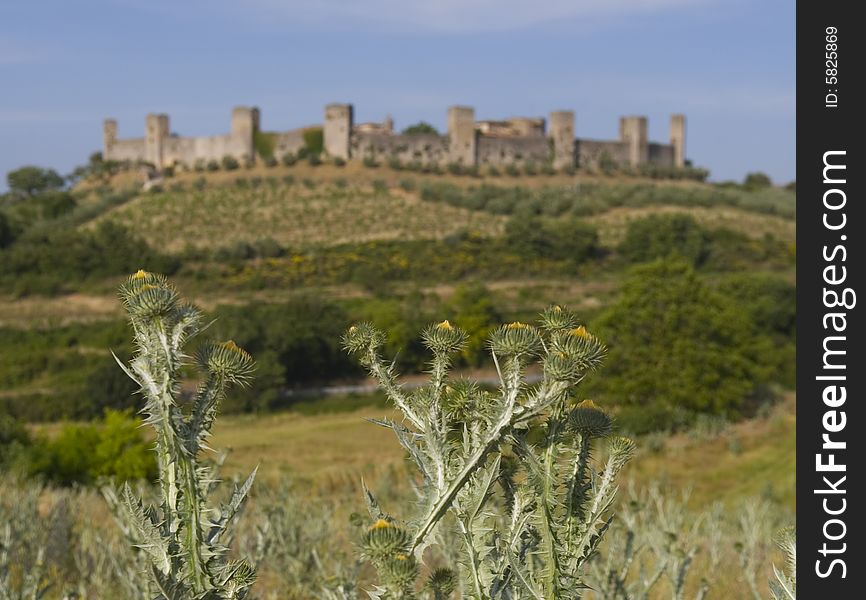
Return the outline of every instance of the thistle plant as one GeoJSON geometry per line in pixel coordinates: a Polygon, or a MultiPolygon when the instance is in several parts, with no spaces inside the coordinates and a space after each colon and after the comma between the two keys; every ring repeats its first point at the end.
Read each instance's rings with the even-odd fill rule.
{"type": "Polygon", "coordinates": [[[154,428],[158,471],[158,505],[149,505],[126,484],[120,490],[105,486],[104,493],[119,525],[132,544],[147,556],[147,577],[159,600],[224,600],[245,598],[255,578],[255,571],[250,562],[230,560],[228,556],[231,529],[255,477],[255,470],[240,487],[236,485],[227,504],[211,507],[208,502],[218,485],[217,464],[205,461],[203,456],[221,399],[230,385],[247,383],[253,369],[251,356],[231,342],[203,344],[194,361],[204,377],[185,411],[180,396],[181,371],[190,361],[183,349],[186,342],[203,329],[201,313],[191,305],[182,302],[176,290],[160,275],[139,271],[120,286],[120,296],[133,329],[136,351],[129,365],[116,361],[138,385],[144,400],[144,422],[154,428]]]}
{"type": "Polygon", "coordinates": [[[369,592],[372,598],[416,598],[424,551],[439,539],[458,539],[457,572],[440,568],[427,574],[420,591],[429,598],[448,598],[455,588],[464,599],[568,599],[582,597],[584,567],[609,527],[618,474],[635,451],[632,440],[611,436],[605,460],[593,460],[595,442],[612,434],[612,418],[590,400],[577,401],[578,384],[602,363],[606,347],[566,310],[556,305],[543,313],[537,326],[517,322],[502,326],[489,337],[489,347],[499,378],[498,390],[487,391],[476,382],[450,378],[452,360],[466,342],[466,334],[446,320],[423,331],[423,342],[432,354],[429,383],[409,393],[400,386],[395,368],[380,357],[385,335],[368,324],[355,325],[343,336],[346,349],[357,356],[404,417],[404,423],[384,419],[375,422],[392,430],[419,470],[417,514],[401,522],[382,510],[369,490],[364,488],[373,522],[360,546],[379,574],[379,585],[369,592]],[[536,366],[542,374],[540,382],[530,385],[524,379],[529,366],[536,366]]]}
{"type": "Polygon", "coordinates": [[[784,553],[786,561],[786,570],[780,570],[773,564],[774,579],[770,581],[771,600],[796,600],[796,535],[793,528],[786,528],[779,533],[778,540],[778,544],[784,553]]]}

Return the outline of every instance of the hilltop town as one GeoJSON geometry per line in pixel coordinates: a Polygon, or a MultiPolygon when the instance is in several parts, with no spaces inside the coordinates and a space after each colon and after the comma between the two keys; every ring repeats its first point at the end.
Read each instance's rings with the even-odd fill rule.
{"type": "Polygon", "coordinates": [[[518,117],[501,120],[476,120],[474,107],[453,106],[448,109],[446,134],[441,135],[434,130],[397,133],[390,117],[379,123],[355,123],[353,104],[330,104],[325,107],[323,123],[289,131],[269,132],[261,129],[261,111],[255,107],[239,106],[232,109],[230,133],[203,137],[186,137],[172,134],[169,115],[152,113],[146,116],[144,138],[119,138],[117,120],[105,119],[103,131],[103,156],[106,160],[148,163],[158,169],[169,167],[192,167],[227,157],[250,161],[296,153],[306,146],[305,136],[312,132],[321,135],[324,154],[334,160],[392,160],[429,165],[502,166],[549,165],[556,169],[595,167],[604,162],[635,167],[648,164],[669,168],[680,168],[689,164],[685,156],[686,120],[683,114],[671,115],[668,144],[648,140],[648,119],[643,116],[620,117],[618,139],[600,140],[575,137],[575,112],[570,110],[552,111],[547,119],[540,117],[518,117]]]}

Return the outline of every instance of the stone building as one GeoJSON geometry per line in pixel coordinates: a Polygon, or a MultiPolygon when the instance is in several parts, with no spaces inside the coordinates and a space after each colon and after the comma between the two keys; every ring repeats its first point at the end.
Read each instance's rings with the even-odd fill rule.
{"type": "Polygon", "coordinates": [[[647,118],[642,116],[620,117],[618,139],[596,140],[575,137],[575,112],[568,110],[554,111],[547,117],[515,117],[503,120],[476,120],[474,107],[452,106],[447,111],[448,130],[445,135],[431,133],[397,134],[390,116],[380,123],[355,124],[352,104],[330,104],[325,107],[322,125],[281,132],[262,133],[260,129],[260,112],[258,108],[239,106],[232,110],[229,134],[203,137],[182,137],[171,134],[169,117],[165,114],[148,114],[145,120],[145,136],[141,138],[118,138],[118,121],[107,118],[103,130],[103,155],[108,160],[146,162],[158,168],[175,165],[193,166],[197,163],[222,159],[226,156],[254,160],[260,159],[257,144],[260,135],[266,135],[276,159],[287,153],[296,153],[305,146],[305,131],[318,128],[322,131],[324,150],[329,157],[347,160],[397,160],[403,163],[446,165],[454,163],[466,166],[550,165],[558,169],[576,167],[596,166],[604,163],[635,166],[651,164],[667,167],[683,167],[686,163],[685,146],[686,124],[684,115],[672,115],[670,123],[670,138],[668,144],[649,141],[647,118]]]}

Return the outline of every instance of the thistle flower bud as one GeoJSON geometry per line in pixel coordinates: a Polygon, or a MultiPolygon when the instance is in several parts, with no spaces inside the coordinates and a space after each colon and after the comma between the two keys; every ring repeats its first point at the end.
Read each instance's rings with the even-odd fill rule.
{"type": "Polygon", "coordinates": [[[555,333],[552,337],[551,354],[559,352],[573,361],[575,369],[580,373],[596,369],[600,366],[608,350],[601,341],[587,330],[585,326],[578,327],[555,333]]]}
{"type": "Polygon", "coordinates": [[[439,597],[446,598],[450,597],[456,587],[456,575],[451,569],[445,568],[438,568],[431,573],[425,585],[426,588],[433,593],[435,597],[439,597]]]}
{"type": "Polygon", "coordinates": [[[580,375],[577,362],[572,358],[560,351],[555,351],[548,354],[543,363],[544,372],[547,377],[556,381],[571,381],[577,379],[580,375]]]}
{"type": "Polygon", "coordinates": [[[636,445],[634,441],[625,437],[616,437],[610,440],[608,448],[611,458],[617,465],[620,468],[634,456],[636,449],[636,445]]]}
{"type": "Polygon", "coordinates": [[[460,350],[463,346],[467,338],[467,334],[462,330],[454,326],[447,320],[429,326],[422,332],[422,338],[427,348],[437,355],[443,355],[451,354],[460,350]]]}
{"type": "Polygon", "coordinates": [[[545,310],[541,315],[540,319],[543,328],[553,331],[557,331],[571,329],[575,327],[577,323],[577,318],[572,312],[565,308],[558,305],[554,305],[545,310]]]}
{"type": "Polygon", "coordinates": [[[587,399],[579,403],[569,414],[569,424],[571,428],[584,436],[591,438],[596,438],[608,436],[612,429],[612,419],[607,413],[602,410],[591,400],[587,399]]]}
{"type": "Polygon", "coordinates": [[[417,562],[412,555],[404,553],[399,553],[383,561],[380,568],[380,572],[386,582],[395,588],[403,590],[414,586],[419,571],[417,562]]]}
{"type": "Polygon", "coordinates": [[[199,355],[199,363],[210,373],[230,382],[244,384],[248,381],[254,367],[254,362],[251,356],[244,350],[236,345],[234,341],[230,340],[222,343],[208,345],[199,355]]]}
{"type": "Polygon", "coordinates": [[[374,561],[380,561],[398,554],[405,553],[411,540],[407,531],[383,519],[378,519],[370,528],[365,535],[361,543],[364,554],[374,561]]]}
{"type": "Polygon", "coordinates": [[[502,326],[490,336],[489,344],[492,351],[497,355],[518,357],[537,353],[541,347],[541,337],[536,327],[519,322],[514,322],[502,326]]]}
{"type": "Polygon", "coordinates": [[[383,333],[368,322],[362,322],[349,327],[343,336],[342,341],[344,347],[349,353],[356,354],[364,352],[370,349],[379,349],[385,342],[385,337],[383,333]]]}
{"type": "Polygon", "coordinates": [[[445,386],[441,401],[443,409],[449,417],[461,421],[467,421],[472,413],[473,407],[477,405],[484,393],[476,382],[462,379],[451,382],[445,386]]]}

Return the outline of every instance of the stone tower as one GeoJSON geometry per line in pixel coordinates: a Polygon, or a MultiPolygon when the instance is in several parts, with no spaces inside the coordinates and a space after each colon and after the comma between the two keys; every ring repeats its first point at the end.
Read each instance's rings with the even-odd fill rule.
{"type": "Polygon", "coordinates": [[[553,168],[560,169],[574,167],[575,162],[574,157],[575,137],[574,133],[575,127],[575,116],[574,111],[564,110],[551,112],[549,119],[549,137],[552,143],[553,159],[553,168]]]}
{"type": "Polygon", "coordinates": [[[681,168],[685,166],[685,152],[686,130],[686,117],[682,114],[673,114],[670,120],[670,143],[673,148],[674,154],[674,167],[681,168]]]}
{"type": "Polygon", "coordinates": [[[325,152],[331,157],[346,160],[350,158],[350,146],[353,123],[353,106],[349,104],[330,104],[325,107],[325,117],[323,134],[325,152]]]}
{"type": "Polygon", "coordinates": [[[234,138],[233,143],[239,154],[238,158],[246,158],[253,159],[255,156],[254,137],[259,128],[260,113],[258,108],[254,107],[237,106],[233,108],[231,118],[231,136],[234,138]]]}
{"type": "Polygon", "coordinates": [[[448,128],[450,161],[467,166],[475,166],[477,157],[476,146],[475,113],[474,108],[462,106],[453,106],[448,109],[448,128]]]}
{"type": "Polygon", "coordinates": [[[103,160],[110,160],[113,145],[117,139],[118,129],[118,122],[114,119],[105,119],[103,123],[103,160]]]}
{"type": "Polygon", "coordinates": [[[163,154],[164,142],[170,136],[169,117],[167,114],[159,114],[151,113],[146,116],[145,131],[145,161],[153,165],[155,168],[160,169],[164,166],[163,161],[163,154]]]}
{"type": "Polygon", "coordinates": [[[620,118],[620,141],[626,145],[628,161],[631,166],[636,166],[648,162],[649,155],[647,127],[647,118],[642,116],[629,116],[620,118]]]}

